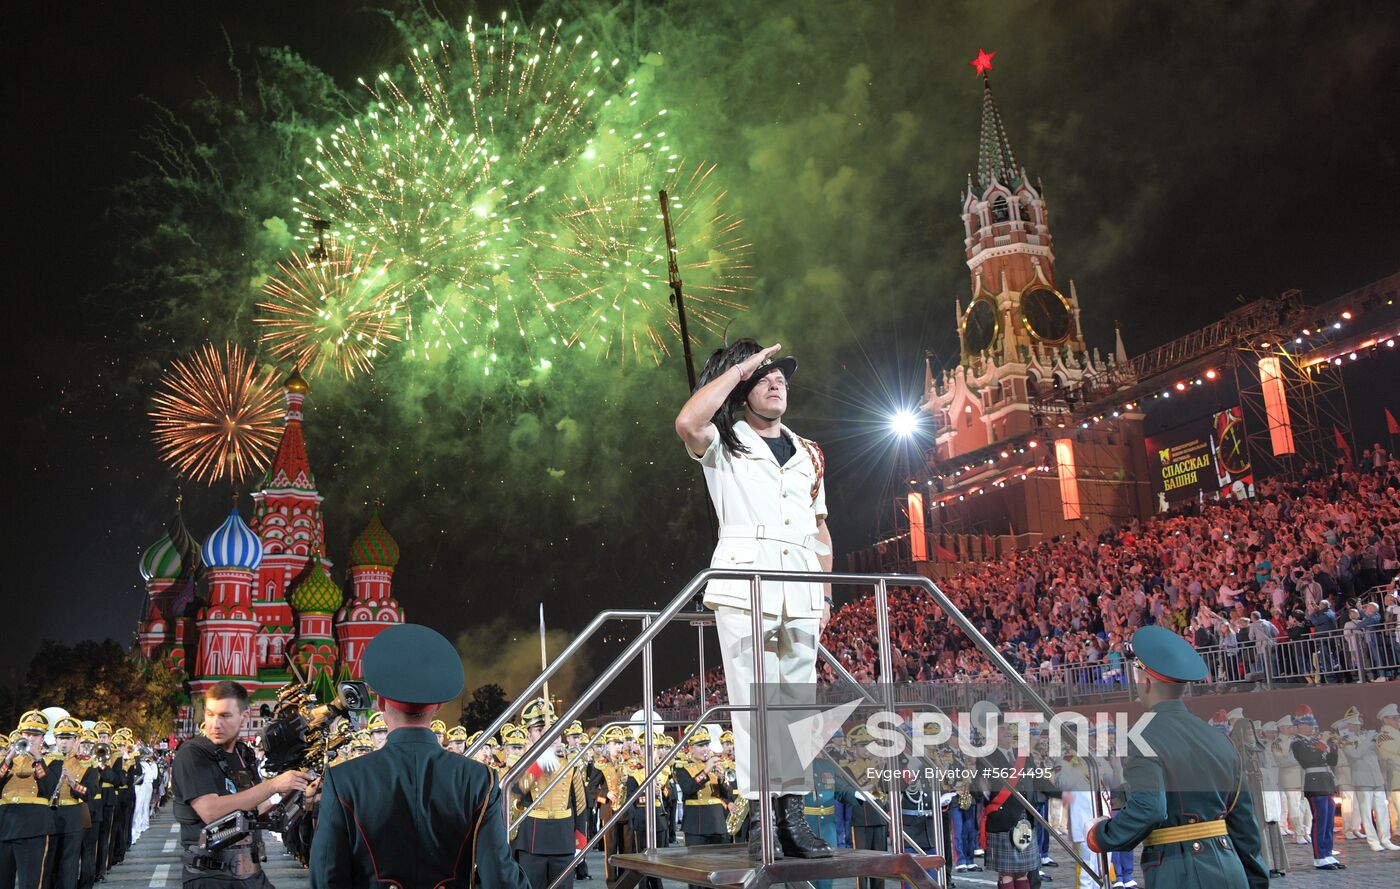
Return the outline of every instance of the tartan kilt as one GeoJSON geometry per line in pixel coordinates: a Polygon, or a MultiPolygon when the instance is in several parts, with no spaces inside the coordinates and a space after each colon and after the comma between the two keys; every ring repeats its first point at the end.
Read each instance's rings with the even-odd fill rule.
{"type": "Polygon", "coordinates": [[[1038,844],[1033,840],[1025,850],[1017,849],[1011,840],[1011,832],[995,833],[988,831],[986,835],[985,866],[988,870],[1003,874],[1020,874],[1038,870],[1040,863],[1038,844]]]}

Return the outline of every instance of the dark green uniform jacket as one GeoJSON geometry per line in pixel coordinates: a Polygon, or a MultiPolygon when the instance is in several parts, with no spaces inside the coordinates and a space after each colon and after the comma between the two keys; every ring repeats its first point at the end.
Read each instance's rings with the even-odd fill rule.
{"type": "Polygon", "coordinates": [[[481,886],[496,889],[531,889],[525,875],[511,855],[506,835],[499,788],[487,767],[443,748],[428,728],[400,728],[391,732],[383,748],[331,768],[325,774],[310,862],[312,886],[318,889],[347,889],[353,887],[441,887],[445,889],[469,889],[475,864],[481,886]]]}
{"type": "Polygon", "coordinates": [[[1267,871],[1258,856],[1261,841],[1251,799],[1234,748],[1227,736],[1189,712],[1181,701],[1168,700],[1153,707],[1154,719],[1140,731],[1156,756],[1146,756],[1131,746],[1123,774],[1129,790],[1125,807],[1093,828],[1091,847],[1105,851],[1130,851],[1143,842],[1154,829],[1225,819],[1228,836],[1151,846],[1143,849],[1142,864],[1146,886],[1181,889],[1262,889],[1270,884],[1267,871]]]}

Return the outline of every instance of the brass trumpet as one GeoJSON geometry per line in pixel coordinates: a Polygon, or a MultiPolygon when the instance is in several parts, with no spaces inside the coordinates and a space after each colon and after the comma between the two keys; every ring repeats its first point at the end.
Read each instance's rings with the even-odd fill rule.
{"type": "Polygon", "coordinates": [[[30,755],[30,742],[25,738],[22,737],[17,739],[9,745],[9,753],[14,756],[30,755]]]}

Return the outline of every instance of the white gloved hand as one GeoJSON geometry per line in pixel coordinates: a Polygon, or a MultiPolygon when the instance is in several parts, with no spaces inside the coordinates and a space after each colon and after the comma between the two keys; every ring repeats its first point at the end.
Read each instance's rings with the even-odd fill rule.
{"type": "Polygon", "coordinates": [[[560,766],[560,762],[559,758],[552,747],[545,751],[537,758],[536,762],[544,772],[551,773],[557,770],[560,766]]]}

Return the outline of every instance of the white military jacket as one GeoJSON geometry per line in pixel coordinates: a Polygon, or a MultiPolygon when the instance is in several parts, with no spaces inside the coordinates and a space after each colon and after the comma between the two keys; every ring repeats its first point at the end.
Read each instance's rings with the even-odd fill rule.
{"type": "MultiPolygon", "coordinates": [[[[748,453],[729,454],[717,434],[703,456],[690,455],[702,465],[707,486],[719,523],[719,539],[710,566],[741,569],[752,568],[814,572],[823,570],[817,556],[830,554],[830,548],[817,539],[817,520],[827,515],[820,451],[812,442],[800,438],[783,425],[780,430],[797,446],[794,455],[780,468],[767,443],[742,419],[734,427],[738,440],[748,448],[748,453]]],[[[764,614],[797,618],[820,617],[823,604],[822,583],[765,583],[762,588],[764,614]]],[[[708,583],[703,603],[712,608],[726,606],[747,611],[751,608],[751,584],[746,581],[719,580],[708,583]]]]}

